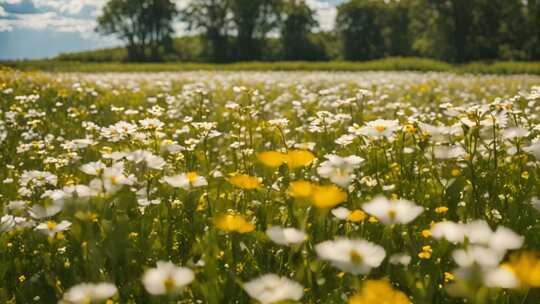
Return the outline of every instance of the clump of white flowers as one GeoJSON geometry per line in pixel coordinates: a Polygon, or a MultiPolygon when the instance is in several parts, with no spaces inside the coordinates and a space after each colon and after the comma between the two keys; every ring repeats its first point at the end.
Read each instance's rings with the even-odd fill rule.
{"type": "Polygon", "coordinates": [[[179,267],[170,262],[158,261],[156,268],[148,269],[144,274],[142,280],[145,288],[150,294],[155,295],[177,294],[183,291],[184,288],[194,280],[195,276],[191,269],[183,267],[179,267]]]}
{"type": "Polygon", "coordinates": [[[266,232],[267,236],[274,242],[281,245],[289,245],[301,243],[307,239],[307,234],[304,232],[294,228],[285,228],[278,226],[274,226],[267,229],[266,232]]]}
{"type": "Polygon", "coordinates": [[[195,172],[189,172],[185,173],[182,173],[178,175],[170,176],[165,176],[162,180],[171,186],[177,188],[181,188],[185,190],[189,190],[193,188],[203,187],[208,185],[207,181],[204,177],[199,175],[195,172]]]}
{"type": "Polygon", "coordinates": [[[356,275],[369,273],[371,269],[379,266],[385,258],[386,253],[383,247],[372,243],[362,239],[351,239],[339,238],[341,239],[325,241],[316,245],[315,249],[320,259],[330,261],[332,265],[342,270],[356,275]]]}
{"type": "Polygon", "coordinates": [[[403,199],[391,200],[379,195],[371,201],[362,205],[362,209],[369,214],[376,217],[381,222],[388,225],[397,224],[407,224],[411,222],[419,216],[423,212],[423,208],[408,200],[403,199]]]}
{"type": "Polygon", "coordinates": [[[321,163],[317,170],[318,173],[321,177],[330,179],[331,182],[345,188],[347,187],[356,176],[353,174],[354,170],[358,168],[364,160],[364,159],[358,156],[353,155],[346,157],[342,157],[332,154],[324,156],[328,159],[321,163]]]}
{"type": "Polygon", "coordinates": [[[243,288],[249,296],[264,304],[276,303],[289,300],[298,301],[303,297],[303,286],[296,282],[285,277],[281,277],[275,274],[267,274],[244,284],[243,288]]]}
{"type": "Polygon", "coordinates": [[[62,304],[87,304],[96,302],[96,303],[112,297],[117,293],[117,289],[114,284],[108,283],[102,282],[104,283],[82,283],[74,286],[69,289],[65,292],[61,301],[59,302],[62,304]]]}

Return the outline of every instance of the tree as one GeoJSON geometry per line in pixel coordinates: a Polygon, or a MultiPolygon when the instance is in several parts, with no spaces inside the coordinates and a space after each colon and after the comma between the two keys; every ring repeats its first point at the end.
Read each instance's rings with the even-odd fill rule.
{"type": "Polygon", "coordinates": [[[536,60],[540,60],[540,0],[528,0],[526,8],[527,10],[527,23],[528,33],[530,37],[526,43],[525,49],[527,50],[528,56],[531,59],[536,60]]]}
{"type": "Polygon", "coordinates": [[[281,6],[281,0],[231,0],[231,6],[232,21],[236,32],[236,59],[242,61],[257,60],[261,59],[265,41],[266,34],[277,27],[279,22],[279,13],[281,6]]]}
{"type": "Polygon", "coordinates": [[[206,45],[206,56],[213,62],[226,62],[230,60],[230,50],[228,38],[228,32],[231,26],[231,20],[229,12],[230,4],[230,0],[192,0],[182,14],[182,19],[188,23],[188,30],[201,30],[204,38],[204,42],[206,45]]]}
{"type": "Polygon", "coordinates": [[[411,45],[411,41],[409,33],[410,16],[409,12],[410,8],[410,1],[402,0],[395,0],[393,1],[389,1],[385,7],[383,26],[383,34],[388,55],[393,56],[409,56],[412,54],[411,45]]]}
{"type": "Polygon", "coordinates": [[[452,41],[453,23],[447,15],[440,14],[437,5],[429,0],[408,0],[409,12],[409,21],[408,28],[412,54],[417,56],[434,58],[447,61],[454,60],[455,56],[455,49],[452,41]]]}
{"type": "Polygon", "coordinates": [[[306,4],[304,0],[289,0],[284,5],[281,30],[281,38],[283,58],[287,60],[316,60],[327,59],[322,48],[316,45],[310,40],[309,36],[313,28],[317,27],[318,23],[314,18],[314,11],[306,4]]]}
{"type": "Polygon", "coordinates": [[[352,0],[338,6],[338,11],[336,19],[336,29],[341,37],[343,44],[343,55],[346,60],[368,60],[383,57],[385,49],[383,34],[380,17],[383,13],[384,2],[377,0],[352,0]]]}
{"type": "Polygon", "coordinates": [[[116,35],[122,40],[126,41],[126,45],[128,56],[128,60],[135,61],[159,60],[161,47],[165,42],[170,41],[173,31],[172,22],[177,13],[175,4],[169,0],[109,0],[103,8],[102,14],[98,18],[98,25],[96,29],[99,32],[106,35],[116,35]],[[148,49],[150,50],[150,55],[146,54],[148,49]]]}
{"type": "Polygon", "coordinates": [[[472,8],[472,23],[469,39],[468,50],[469,60],[505,58],[503,59],[523,59],[526,55],[523,50],[525,42],[527,38],[527,33],[522,29],[526,28],[525,6],[521,0],[476,0],[472,8]]]}

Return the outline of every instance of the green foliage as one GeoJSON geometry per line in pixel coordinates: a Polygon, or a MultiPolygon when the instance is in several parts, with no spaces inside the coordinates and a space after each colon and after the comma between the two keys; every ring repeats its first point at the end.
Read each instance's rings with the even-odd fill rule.
{"type": "Polygon", "coordinates": [[[245,61],[260,60],[265,46],[266,37],[267,33],[278,27],[280,20],[281,1],[277,0],[231,0],[231,7],[232,23],[236,32],[235,42],[234,46],[235,58],[238,61],[245,61]]]}
{"type": "Polygon", "coordinates": [[[281,41],[283,56],[281,57],[285,60],[326,60],[326,52],[323,45],[313,40],[310,35],[313,29],[318,26],[318,22],[314,18],[314,11],[302,0],[293,0],[287,2],[283,10],[285,16],[281,28],[281,41]]]}
{"type": "Polygon", "coordinates": [[[106,3],[101,14],[98,18],[98,26],[96,30],[101,33],[107,35],[115,35],[126,43],[127,59],[131,61],[160,61],[160,55],[171,50],[171,34],[173,33],[172,22],[177,13],[175,4],[169,0],[111,0],[106,3]]]}
{"type": "MultiPolygon", "coordinates": [[[[186,304],[257,303],[291,303],[322,304],[344,303],[360,291],[349,303],[436,304],[539,303],[540,261],[532,255],[531,263],[514,263],[515,253],[540,250],[540,149],[538,77],[457,75],[441,73],[249,73],[205,72],[178,74],[65,74],[24,72],[0,68],[0,211],[0,303],[143,303],[186,304]],[[250,294],[245,284],[271,272],[285,279],[255,286],[250,294]],[[81,284],[102,282],[115,286],[111,293],[81,284]],[[159,267],[161,260],[184,268],[181,274],[159,267]],[[241,173],[257,186],[231,181],[241,173]],[[292,227],[276,234],[269,233],[268,228],[292,227]],[[319,196],[319,202],[334,201],[323,209],[313,198],[319,196]],[[269,152],[275,156],[265,162],[260,152],[269,152]],[[142,280],[149,271],[158,271],[150,280],[142,280]],[[295,192],[299,180],[309,187],[295,192]]],[[[370,62],[369,68],[422,67],[450,69],[450,65],[419,59],[395,59],[370,62]]],[[[87,68],[148,70],[181,65],[87,64],[72,67],[83,72],[87,68]]],[[[360,62],[312,63],[280,63],[285,67],[369,67],[360,62]]],[[[249,63],[230,67],[268,68],[266,63],[249,63]]],[[[191,67],[225,68],[217,65],[200,65],[191,67]]]]}
{"type": "MultiPolygon", "coordinates": [[[[180,19],[187,24],[192,37],[200,37],[199,41],[191,40],[179,48],[177,39],[171,39],[171,21],[177,13],[170,0],[139,0],[135,1],[113,0],[107,3],[99,20],[99,32],[106,34],[115,34],[126,41],[126,58],[135,61],[178,61],[226,63],[242,61],[312,60],[369,60],[387,57],[406,57],[415,56],[460,63],[482,60],[531,60],[540,59],[540,5],[537,0],[388,0],[350,0],[339,5],[335,30],[327,32],[321,31],[314,16],[315,12],[304,0],[192,0],[179,10],[180,19]],[[267,33],[280,33],[279,38],[267,33]]],[[[64,54],[59,57],[63,60],[71,60],[79,58],[84,61],[120,61],[121,53],[112,49],[113,55],[86,53],[78,55],[64,54]]]]}
{"type": "Polygon", "coordinates": [[[430,71],[480,74],[523,74],[540,75],[540,62],[479,62],[462,65],[452,65],[445,62],[422,58],[395,58],[358,62],[339,61],[323,62],[307,62],[297,61],[285,62],[281,61],[271,62],[250,62],[226,64],[180,63],[154,64],[150,63],[138,64],[94,62],[43,60],[0,62],[0,66],[9,67],[22,70],[35,70],[65,72],[135,72],[190,71],[204,70],[213,71],[335,71],[430,71]]]}
{"type": "Polygon", "coordinates": [[[229,47],[230,43],[228,35],[230,28],[229,12],[230,4],[230,0],[198,0],[190,2],[188,6],[181,12],[180,16],[181,20],[187,22],[189,30],[201,31],[204,43],[204,51],[201,56],[208,61],[222,63],[230,60],[231,54],[229,47]]]}
{"type": "Polygon", "coordinates": [[[369,60],[383,57],[385,48],[383,33],[383,20],[380,20],[385,8],[381,1],[373,0],[353,0],[343,4],[338,7],[338,13],[336,19],[336,30],[340,35],[343,42],[343,57],[347,60],[369,60]]]}

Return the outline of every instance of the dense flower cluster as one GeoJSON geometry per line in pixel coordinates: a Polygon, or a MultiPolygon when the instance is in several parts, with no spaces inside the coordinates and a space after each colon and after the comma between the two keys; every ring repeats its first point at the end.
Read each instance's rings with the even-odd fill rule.
{"type": "Polygon", "coordinates": [[[0,208],[0,303],[280,303],[537,303],[540,284],[540,86],[540,78],[407,73],[254,73],[104,74],[39,74],[0,71],[0,208]]]}

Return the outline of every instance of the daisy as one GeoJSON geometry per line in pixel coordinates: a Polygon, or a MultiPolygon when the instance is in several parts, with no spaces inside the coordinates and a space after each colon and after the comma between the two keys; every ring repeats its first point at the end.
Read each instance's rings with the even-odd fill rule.
{"type": "Polygon", "coordinates": [[[179,267],[170,262],[159,261],[156,268],[152,268],[147,270],[142,277],[142,281],[145,288],[150,294],[155,295],[178,294],[189,284],[194,280],[194,274],[191,269],[183,267],[179,267]]]}
{"type": "Polygon", "coordinates": [[[39,187],[43,186],[48,185],[56,186],[58,180],[57,176],[49,172],[34,170],[29,171],[24,171],[21,175],[19,182],[21,186],[33,185],[39,187]]]}
{"type": "Polygon", "coordinates": [[[356,131],[357,134],[376,138],[378,139],[383,138],[390,138],[393,134],[395,132],[401,128],[397,120],[393,120],[377,119],[377,120],[366,122],[366,126],[362,127],[356,131]]]}
{"type": "Polygon", "coordinates": [[[267,304],[280,302],[289,300],[298,301],[303,297],[303,286],[296,282],[285,277],[281,277],[275,274],[267,274],[244,284],[243,288],[248,294],[251,297],[263,304],[267,304]]]}
{"type": "Polygon", "coordinates": [[[358,168],[364,159],[358,156],[353,155],[346,157],[342,157],[335,155],[331,154],[325,156],[328,160],[321,163],[317,170],[318,174],[322,177],[330,179],[333,183],[345,188],[348,186],[355,177],[353,171],[358,168]]]}
{"type": "Polygon", "coordinates": [[[534,209],[540,212],[540,198],[539,198],[535,196],[531,198],[531,205],[532,205],[534,209]]]}
{"type": "Polygon", "coordinates": [[[394,200],[390,200],[382,196],[378,196],[368,203],[362,205],[362,209],[371,215],[376,217],[378,220],[387,225],[398,224],[407,224],[411,222],[419,216],[423,212],[423,208],[414,204],[413,202],[404,199],[394,200]]]}
{"type": "Polygon", "coordinates": [[[50,237],[54,237],[56,234],[66,230],[71,226],[71,222],[64,220],[59,223],[58,223],[53,220],[49,220],[49,221],[42,223],[35,227],[35,229],[50,237]]]}
{"type": "Polygon", "coordinates": [[[53,202],[55,203],[45,206],[37,205],[37,204],[32,206],[28,211],[28,213],[32,218],[37,219],[42,219],[46,218],[51,217],[59,213],[63,209],[63,205],[59,202],[53,202]]]}
{"type": "Polygon", "coordinates": [[[135,134],[137,130],[137,126],[133,124],[124,121],[120,121],[115,124],[101,129],[101,136],[107,139],[112,142],[117,142],[135,134]]]}
{"type": "Polygon", "coordinates": [[[115,295],[117,293],[117,289],[115,285],[110,283],[82,283],[72,287],[65,292],[62,299],[59,303],[68,304],[86,304],[94,302],[100,302],[115,295]]]}
{"type": "Polygon", "coordinates": [[[123,185],[132,185],[134,181],[132,177],[126,177],[123,172],[124,170],[124,165],[121,161],[117,163],[115,163],[110,167],[108,167],[103,170],[102,179],[103,187],[106,193],[112,194],[119,190],[123,185]]]}
{"type": "Polygon", "coordinates": [[[528,153],[533,155],[537,160],[540,160],[540,142],[537,142],[530,145],[531,146],[523,147],[523,149],[524,151],[528,153]]]}
{"type": "Polygon", "coordinates": [[[500,288],[511,289],[519,287],[519,280],[511,268],[506,266],[500,266],[494,269],[484,270],[483,277],[484,283],[487,287],[496,288],[500,288]]]}
{"type": "Polygon", "coordinates": [[[466,152],[465,151],[462,147],[458,146],[436,146],[434,147],[433,148],[433,154],[436,159],[450,159],[459,158],[465,156],[466,152]]]}
{"type": "Polygon", "coordinates": [[[266,232],[267,236],[274,242],[278,244],[283,245],[299,244],[307,239],[307,234],[304,232],[294,228],[285,228],[278,226],[274,226],[267,229],[266,232]]]}
{"type": "Polygon", "coordinates": [[[5,231],[11,231],[15,229],[21,229],[33,227],[35,226],[35,222],[33,220],[22,217],[10,215],[5,215],[0,218],[0,232],[5,231]]]}
{"type": "Polygon", "coordinates": [[[138,164],[138,163],[142,163],[148,168],[159,170],[163,168],[163,167],[166,163],[164,159],[151,153],[151,152],[143,150],[137,150],[127,154],[127,158],[128,160],[138,164]]]}
{"type": "Polygon", "coordinates": [[[166,176],[162,179],[171,186],[177,188],[181,188],[185,190],[188,190],[192,188],[202,187],[208,185],[207,181],[204,177],[199,175],[195,172],[190,172],[184,173],[178,175],[170,176],[166,176]]]}
{"type": "Polygon", "coordinates": [[[450,242],[455,244],[464,242],[465,235],[465,231],[463,225],[454,222],[448,221],[444,221],[435,224],[430,230],[431,234],[434,238],[439,239],[443,238],[450,242]]]}
{"type": "Polygon", "coordinates": [[[507,139],[508,140],[513,140],[513,139],[525,137],[529,135],[529,131],[528,129],[516,127],[517,128],[511,128],[505,129],[502,133],[503,138],[507,139]]]}
{"type": "Polygon", "coordinates": [[[326,241],[318,244],[314,247],[320,259],[329,261],[336,267],[343,271],[355,274],[365,274],[369,273],[371,269],[380,266],[386,255],[384,248],[380,246],[361,239],[342,239],[344,238],[331,241],[326,241]]]}

